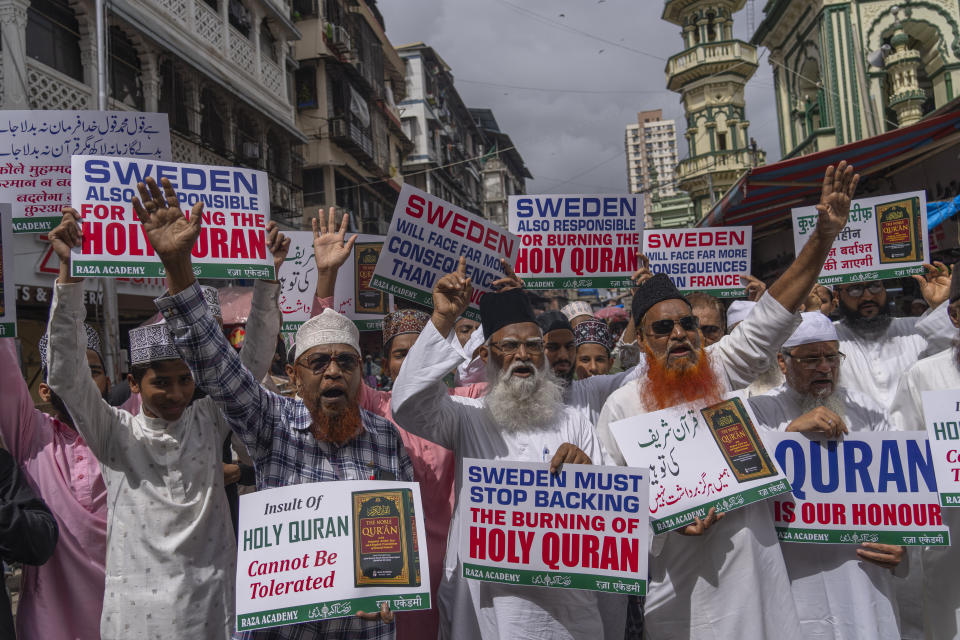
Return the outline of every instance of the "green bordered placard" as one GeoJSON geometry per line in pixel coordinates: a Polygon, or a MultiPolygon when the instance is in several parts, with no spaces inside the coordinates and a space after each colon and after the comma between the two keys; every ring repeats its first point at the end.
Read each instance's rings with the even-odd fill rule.
{"type": "Polygon", "coordinates": [[[346,617],[354,617],[357,611],[372,612],[378,611],[382,602],[388,602],[393,612],[431,609],[430,593],[383,596],[376,596],[330,601],[270,610],[237,616],[237,631],[243,631],[308,622],[314,622],[346,617]]]}
{"type": "Polygon", "coordinates": [[[773,482],[751,488],[724,498],[707,502],[679,513],[660,519],[653,519],[652,523],[655,533],[658,534],[676,529],[693,523],[696,517],[704,518],[711,508],[715,508],[719,512],[725,512],[767,499],[774,496],[790,492],[790,486],[786,480],[781,479],[773,482]]]}
{"type": "Polygon", "coordinates": [[[462,574],[465,578],[497,583],[587,590],[638,595],[646,595],[646,581],[641,579],[629,579],[607,576],[564,572],[538,571],[483,566],[474,564],[463,564],[462,574]]]}

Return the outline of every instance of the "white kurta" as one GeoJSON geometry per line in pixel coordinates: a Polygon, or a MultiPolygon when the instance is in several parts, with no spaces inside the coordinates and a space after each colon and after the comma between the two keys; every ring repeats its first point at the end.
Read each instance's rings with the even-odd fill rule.
{"type": "Polygon", "coordinates": [[[642,370],[635,366],[627,370],[612,374],[598,375],[583,379],[573,380],[564,391],[564,401],[567,405],[584,411],[590,420],[591,424],[596,424],[603,406],[611,394],[617,389],[636,378],[642,370]]]}
{"type": "MultiPolygon", "coordinates": [[[[927,640],[960,639],[960,581],[957,577],[957,569],[960,565],[960,508],[943,508],[942,512],[944,521],[950,528],[952,547],[924,547],[916,554],[911,554],[911,562],[919,555],[921,569],[918,573],[912,564],[910,582],[920,588],[922,608],[922,623],[927,640]]],[[[922,391],[935,390],[960,389],[960,370],[957,365],[954,349],[950,348],[914,364],[902,378],[895,396],[892,420],[895,430],[924,430],[922,403],[922,391]]]]}
{"type": "MultiPolygon", "coordinates": [[[[644,621],[646,637],[656,640],[664,639],[724,640],[730,638],[757,638],[800,639],[799,624],[782,555],[768,506],[761,503],[731,511],[702,537],[689,537],[673,532],[655,536],[652,545],[649,582],[644,621]]],[[[731,333],[707,349],[713,367],[727,390],[744,389],[772,360],[779,347],[792,333],[800,321],[799,315],[790,313],[768,294],[761,298],[750,317],[737,325],[731,333]]],[[[603,409],[597,425],[598,435],[612,458],[621,465],[626,462],[609,429],[610,423],[647,412],[635,385],[627,384],[612,394],[603,409]]]]}
{"type": "MultiPolygon", "coordinates": [[[[549,462],[562,443],[573,443],[596,461],[601,460],[601,450],[584,412],[566,407],[555,424],[545,429],[520,433],[504,432],[493,420],[483,400],[449,396],[440,379],[462,361],[462,355],[452,342],[457,340],[453,331],[447,340],[442,337],[431,321],[426,327],[406,357],[392,391],[392,413],[397,424],[414,434],[453,450],[456,456],[456,486],[459,503],[462,461],[464,457],[493,460],[549,462]]],[[[602,633],[602,623],[595,593],[587,591],[508,585],[467,580],[462,577],[459,557],[461,512],[457,507],[449,532],[443,580],[439,588],[440,637],[459,640],[480,639],[561,639],[600,640],[602,633]]]]}
{"type": "Polygon", "coordinates": [[[844,320],[835,322],[840,344],[840,350],[846,357],[841,369],[841,384],[851,389],[862,391],[882,407],[890,407],[901,375],[919,359],[948,347],[956,333],[947,313],[948,304],[944,303],[918,318],[893,318],[886,331],[876,335],[868,335],[856,331],[844,320]]]}
{"type": "Polygon", "coordinates": [[[68,408],[78,430],[100,462],[108,502],[106,576],[101,632],[103,640],[129,640],[133,638],[229,638],[234,626],[234,591],[236,544],[223,485],[221,446],[229,431],[217,427],[219,411],[209,398],[194,402],[175,423],[127,413],[104,402],[90,375],[77,375],[87,368],[85,345],[83,284],[56,285],[50,318],[49,383],[68,408]]]}
{"type": "MultiPolygon", "coordinates": [[[[780,542],[804,638],[816,640],[900,640],[896,587],[901,580],[889,570],[859,559],[856,553],[857,545],[841,544],[805,544],[780,542]]],[[[761,425],[772,430],[785,431],[788,425],[803,413],[802,396],[785,384],[768,394],[751,398],[750,403],[761,425]]],[[[886,431],[890,429],[884,410],[863,393],[839,387],[836,392],[845,405],[845,423],[850,431],[886,431]]]]}

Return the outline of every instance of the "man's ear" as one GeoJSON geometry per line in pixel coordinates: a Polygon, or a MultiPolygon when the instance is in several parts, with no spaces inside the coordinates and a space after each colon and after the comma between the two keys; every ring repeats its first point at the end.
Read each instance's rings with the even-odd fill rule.
{"type": "Polygon", "coordinates": [[[960,328],[960,301],[951,304],[948,308],[948,313],[950,318],[952,322],[955,327],[960,328]]]}
{"type": "Polygon", "coordinates": [[[140,386],[135,380],[134,376],[128,373],[127,377],[127,381],[130,387],[131,393],[140,394],[140,386]]]}
{"type": "Polygon", "coordinates": [[[786,374],[786,365],[784,356],[782,352],[778,352],[777,356],[777,360],[779,368],[781,372],[785,377],[786,374]]]}
{"type": "Polygon", "coordinates": [[[38,394],[43,402],[50,403],[52,395],[52,390],[45,382],[41,382],[38,387],[38,394]]]}
{"type": "Polygon", "coordinates": [[[482,345],[476,349],[474,353],[474,357],[479,356],[483,363],[486,364],[488,361],[489,351],[486,345],[482,345]]]}

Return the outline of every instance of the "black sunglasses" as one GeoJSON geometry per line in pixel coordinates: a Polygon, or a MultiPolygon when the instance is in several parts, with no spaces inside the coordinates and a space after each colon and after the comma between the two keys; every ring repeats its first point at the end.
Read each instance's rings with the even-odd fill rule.
{"type": "Polygon", "coordinates": [[[652,322],[650,325],[653,335],[662,336],[670,335],[673,331],[676,324],[679,324],[682,329],[687,332],[696,330],[699,326],[699,322],[696,316],[691,315],[680,318],[679,320],[665,319],[652,322]]]}
{"type": "Polygon", "coordinates": [[[329,354],[319,354],[310,358],[308,362],[304,363],[298,362],[296,364],[307,369],[315,375],[321,375],[329,366],[332,361],[335,361],[339,369],[344,372],[353,372],[359,365],[360,360],[358,355],[346,353],[342,353],[332,356],[329,354]]]}

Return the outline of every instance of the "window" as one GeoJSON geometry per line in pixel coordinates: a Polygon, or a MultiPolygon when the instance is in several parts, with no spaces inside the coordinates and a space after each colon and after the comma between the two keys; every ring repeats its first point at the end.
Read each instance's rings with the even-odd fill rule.
{"type": "Polygon", "coordinates": [[[718,133],[717,135],[718,149],[722,151],[727,150],[727,144],[726,133],[718,133]]]}
{"type": "Polygon", "coordinates": [[[158,100],[158,111],[168,113],[170,128],[190,133],[187,109],[188,100],[182,80],[172,60],[166,59],[159,65],[160,83],[160,90],[158,100]]]}
{"type": "Polygon", "coordinates": [[[238,0],[229,0],[228,11],[228,19],[230,24],[245,37],[249,38],[252,25],[252,17],[250,11],[238,0]]]}
{"type": "Polygon", "coordinates": [[[305,169],[302,171],[303,181],[303,199],[305,207],[323,207],[326,203],[326,199],[324,189],[323,167],[305,169]]]}
{"type": "Polygon", "coordinates": [[[295,71],[296,97],[296,105],[298,109],[314,109],[318,108],[318,100],[316,82],[316,68],[312,66],[303,66],[295,71]]]}
{"type": "Polygon", "coordinates": [[[141,79],[141,68],[138,53],[133,43],[118,26],[111,26],[109,33],[109,68],[110,74],[109,85],[111,97],[130,107],[140,110],[144,109],[144,102],[141,79]]]}
{"type": "Polygon", "coordinates": [[[293,0],[292,6],[293,10],[293,19],[296,20],[311,17],[316,17],[318,14],[318,5],[317,0],[293,0]]]}
{"type": "Polygon", "coordinates": [[[236,116],[235,139],[234,149],[237,159],[243,164],[253,167],[261,167],[260,161],[263,154],[260,145],[260,129],[248,115],[242,111],[237,111],[236,116]]]}
{"type": "Polygon", "coordinates": [[[83,81],[83,70],[80,56],[79,39],[79,26],[73,11],[65,0],[32,0],[28,12],[28,22],[26,32],[26,52],[28,56],[77,80],[83,81]]]}
{"type": "Polygon", "coordinates": [[[222,152],[225,147],[224,122],[221,115],[221,110],[212,91],[206,88],[201,95],[201,139],[203,143],[211,147],[218,152],[222,152]]]}

